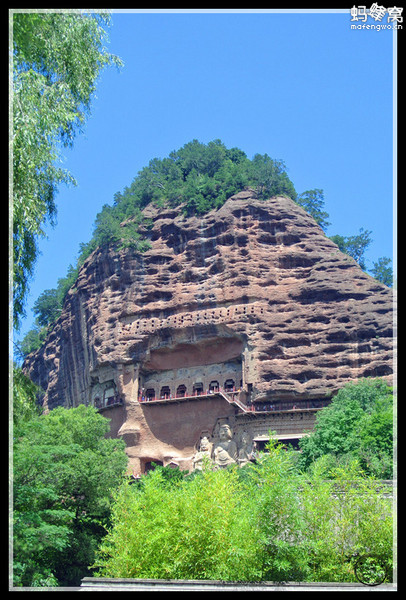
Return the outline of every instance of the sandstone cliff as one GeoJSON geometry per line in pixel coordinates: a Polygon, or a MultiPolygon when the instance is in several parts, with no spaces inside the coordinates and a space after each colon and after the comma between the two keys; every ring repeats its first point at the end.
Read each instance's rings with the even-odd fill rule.
{"type": "Polygon", "coordinates": [[[363,272],[353,260],[339,251],[318,226],[298,205],[283,196],[259,201],[250,190],[234,195],[221,208],[201,217],[186,217],[178,210],[146,208],[144,213],[154,221],[152,228],[144,232],[151,242],[151,249],[142,254],[127,251],[97,250],[86,261],[75,284],[68,294],[63,311],[42,348],[27,358],[23,368],[45,391],[44,405],[50,409],[58,405],[68,406],[93,402],[103,396],[119,397],[122,403],[136,402],[147,389],[159,394],[175,394],[182,380],[189,393],[193,386],[206,388],[223,375],[246,395],[241,396],[248,403],[293,401],[328,398],[349,381],[368,376],[389,376],[392,372],[392,291],[363,272]]]}

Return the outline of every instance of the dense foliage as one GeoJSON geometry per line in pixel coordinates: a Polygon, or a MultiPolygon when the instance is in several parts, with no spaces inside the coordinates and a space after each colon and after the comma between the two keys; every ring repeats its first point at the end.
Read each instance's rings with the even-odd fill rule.
{"type": "Polygon", "coordinates": [[[319,461],[327,474],[330,469],[357,459],[366,473],[381,479],[391,479],[393,475],[393,397],[392,388],[381,379],[365,379],[356,383],[347,385],[338,392],[330,405],[318,413],[314,430],[311,435],[302,439],[300,444],[301,452],[300,465],[307,469],[319,461]]]}
{"type": "Polygon", "coordinates": [[[162,578],[213,579],[240,581],[355,581],[351,554],[376,554],[390,567],[392,563],[392,502],[382,494],[375,478],[367,472],[383,477],[392,451],[391,389],[382,380],[366,380],[343,387],[331,405],[320,411],[315,430],[303,443],[300,454],[271,440],[266,452],[257,454],[257,461],[241,468],[214,471],[207,465],[203,472],[190,473],[158,467],[134,483],[123,476],[127,462],[122,441],[107,438],[108,421],[91,407],[59,408],[40,416],[34,399],[38,390],[16,367],[14,397],[14,540],[14,586],[40,586],[77,585],[83,576],[96,573],[101,576],[162,578]]]}
{"type": "Polygon", "coordinates": [[[28,388],[29,384],[21,374],[14,386],[15,408],[14,412],[13,483],[13,564],[14,586],[76,585],[88,572],[88,567],[94,559],[95,550],[103,535],[109,519],[112,490],[120,483],[127,464],[123,440],[105,438],[109,428],[108,421],[91,407],[80,406],[72,409],[57,408],[48,414],[36,415],[34,395],[28,388]]]}
{"type": "Polygon", "coordinates": [[[43,226],[47,222],[54,224],[56,219],[55,197],[60,184],[74,182],[73,176],[58,166],[61,147],[72,145],[74,137],[81,128],[89,112],[96,81],[101,69],[110,64],[119,64],[119,60],[105,50],[106,30],[109,20],[106,14],[85,14],[81,11],[71,11],[67,13],[45,12],[14,12],[13,17],[13,131],[12,144],[13,166],[13,245],[14,277],[13,281],[14,303],[13,307],[14,327],[18,327],[24,314],[24,306],[30,280],[38,253],[38,238],[44,236],[43,226]]]}
{"type": "Polygon", "coordinates": [[[372,552],[378,555],[390,566],[392,559],[392,529],[391,502],[378,493],[374,481],[363,474],[356,463],[331,471],[330,480],[316,472],[304,476],[296,471],[294,454],[271,442],[266,453],[260,453],[256,464],[215,471],[209,469],[173,482],[165,477],[163,468],[158,468],[144,477],[138,486],[123,483],[116,495],[112,515],[112,526],[100,546],[95,566],[97,576],[175,579],[214,579],[238,581],[355,581],[354,573],[350,558],[352,554],[372,552]]]}
{"type": "Polygon", "coordinates": [[[94,235],[90,245],[91,249],[108,243],[121,247],[133,247],[142,251],[147,245],[139,233],[139,226],[142,220],[141,210],[152,202],[160,206],[181,206],[186,215],[198,215],[203,214],[214,208],[219,208],[232,195],[249,186],[253,187],[261,198],[267,198],[280,194],[296,199],[296,193],[293,185],[287,175],[284,163],[280,160],[273,160],[267,155],[256,154],[251,161],[243,151],[237,148],[228,149],[219,139],[204,144],[194,140],[163,159],[155,158],[137,174],[130,186],[115,194],[113,206],[105,205],[96,218],[94,235]]]}
{"type": "Polygon", "coordinates": [[[202,477],[195,477],[172,484],[166,480],[159,469],[142,479],[140,488],[123,483],[117,495],[113,510],[113,530],[102,546],[101,554],[109,558],[102,571],[104,576],[194,579],[246,579],[255,567],[256,549],[259,539],[251,535],[252,521],[251,506],[236,472],[222,473],[209,471],[202,477]]]}

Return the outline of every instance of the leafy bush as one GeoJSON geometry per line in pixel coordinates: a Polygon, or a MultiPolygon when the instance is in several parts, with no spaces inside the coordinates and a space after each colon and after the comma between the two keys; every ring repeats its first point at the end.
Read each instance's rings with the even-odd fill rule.
{"type": "Polygon", "coordinates": [[[354,572],[354,565],[351,560],[353,554],[363,555],[372,553],[380,557],[388,567],[389,575],[392,567],[393,526],[392,517],[392,502],[382,494],[374,478],[366,476],[356,460],[345,466],[332,468],[328,479],[321,463],[316,464],[310,474],[304,477],[301,493],[301,503],[305,526],[303,531],[306,541],[304,547],[310,569],[309,580],[318,581],[355,581],[354,572]]]}
{"type": "Polygon", "coordinates": [[[144,477],[140,489],[124,483],[116,496],[112,518],[113,527],[101,545],[97,562],[99,576],[114,577],[136,577],[174,579],[197,579],[248,580],[259,576],[256,563],[256,550],[258,536],[251,504],[235,471],[221,472],[207,472],[171,486],[158,469],[144,477]]]}
{"type": "Polygon", "coordinates": [[[390,568],[392,560],[392,526],[391,501],[380,493],[373,478],[365,476],[357,462],[335,469],[327,480],[323,469],[303,474],[296,470],[295,454],[276,443],[270,442],[267,453],[260,453],[256,464],[215,471],[206,468],[202,473],[169,481],[159,468],[145,476],[139,485],[123,484],[116,495],[112,513],[112,525],[102,543],[94,567],[100,577],[183,579],[216,579],[234,581],[356,581],[350,558],[353,553],[375,553],[390,568]]]}
{"type": "Polygon", "coordinates": [[[307,580],[309,569],[304,536],[305,524],[301,504],[301,474],[296,470],[294,454],[286,451],[282,445],[272,440],[268,444],[266,453],[260,453],[257,463],[249,468],[249,475],[251,479],[251,498],[258,512],[257,524],[261,537],[261,544],[257,547],[258,562],[261,566],[261,579],[270,581],[307,580]]]}
{"type": "Polygon", "coordinates": [[[325,457],[327,454],[330,465],[334,466],[357,459],[366,472],[382,479],[388,479],[392,478],[393,452],[393,402],[392,389],[385,381],[378,379],[365,379],[347,385],[338,392],[331,404],[318,413],[314,430],[308,437],[302,438],[300,443],[301,453],[300,465],[304,468],[308,468],[316,461],[323,457],[323,464],[327,465],[325,457]]]}

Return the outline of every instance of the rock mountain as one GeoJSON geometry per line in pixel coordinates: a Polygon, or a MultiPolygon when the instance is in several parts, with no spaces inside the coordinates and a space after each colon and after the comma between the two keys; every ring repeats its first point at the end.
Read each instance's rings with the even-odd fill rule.
{"type": "Polygon", "coordinates": [[[286,196],[259,200],[251,189],[231,196],[221,208],[200,216],[186,217],[181,210],[148,206],[143,212],[154,224],[144,231],[152,247],[142,254],[127,250],[97,249],[86,261],[66,299],[62,313],[42,347],[26,359],[24,369],[44,390],[44,407],[48,410],[60,405],[95,404],[111,419],[112,435],[123,435],[134,473],[147,471],[152,461],[189,468],[202,437],[215,443],[221,424],[229,423],[239,448],[244,434],[260,444],[270,428],[278,432],[280,439],[297,439],[313,426],[315,413],[346,383],[365,377],[390,377],[392,373],[392,291],[362,271],[354,260],[343,254],[306,212],[286,196]]]}

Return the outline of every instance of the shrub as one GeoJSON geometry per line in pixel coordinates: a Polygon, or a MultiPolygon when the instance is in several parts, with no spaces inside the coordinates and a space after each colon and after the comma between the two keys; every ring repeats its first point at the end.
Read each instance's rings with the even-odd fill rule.
{"type": "Polygon", "coordinates": [[[293,452],[287,451],[279,444],[271,442],[267,453],[260,453],[257,462],[240,469],[235,467],[217,471],[206,470],[201,473],[169,481],[159,469],[146,475],[138,486],[123,484],[117,493],[113,510],[112,525],[99,550],[95,566],[100,577],[183,579],[215,579],[237,581],[356,581],[351,557],[353,553],[377,555],[390,568],[392,561],[392,502],[383,496],[374,479],[365,475],[357,462],[332,470],[329,480],[320,461],[312,473],[302,474],[296,470],[293,452]]]}
{"type": "Polygon", "coordinates": [[[259,578],[259,574],[256,562],[256,549],[258,542],[258,533],[254,522],[251,504],[235,471],[207,471],[175,485],[169,485],[158,469],[144,478],[139,490],[125,482],[117,493],[112,518],[113,526],[102,543],[96,563],[99,576],[145,578],[247,580],[259,578]]]}

